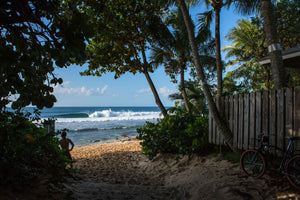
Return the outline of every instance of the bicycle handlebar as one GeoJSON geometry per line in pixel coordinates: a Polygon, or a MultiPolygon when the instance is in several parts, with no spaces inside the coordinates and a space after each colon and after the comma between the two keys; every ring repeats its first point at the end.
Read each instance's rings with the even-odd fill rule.
{"type": "MultiPolygon", "coordinates": [[[[263,142],[268,142],[266,140],[270,139],[269,138],[269,136],[277,136],[277,134],[264,135],[262,132],[261,134],[259,134],[257,139],[255,139],[259,141],[263,140],[263,142]]],[[[295,141],[296,140],[300,140],[300,137],[295,137],[291,136],[293,137],[284,137],[287,139],[295,141]]]]}

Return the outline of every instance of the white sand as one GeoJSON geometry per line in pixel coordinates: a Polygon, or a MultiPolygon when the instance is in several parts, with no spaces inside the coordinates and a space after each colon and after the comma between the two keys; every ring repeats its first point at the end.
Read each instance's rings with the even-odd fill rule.
{"type": "Polygon", "coordinates": [[[69,189],[76,188],[75,196],[79,199],[181,199],[256,199],[277,199],[300,198],[300,194],[290,186],[286,178],[280,175],[272,178],[267,174],[260,179],[249,178],[244,175],[240,169],[239,164],[228,161],[219,157],[209,156],[204,157],[192,156],[183,156],[171,154],[158,155],[153,161],[149,161],[145,156],[140,153],[141,150],[140,141],[134,140],[123,142],[75,148],[72,154],[76,161],[75,166],[83,169],[81,175],[83,177],[83,183],[74,183],[69,189]],[[92,193],[95,188],[101,188],[101,192],[92,193]],[[87,187],[86,182],[97,185],[87,187]],[[86,191],[82,191],[84,184],[86,191]]]}
{"type": "MultiPolygon", "coordinates": [[[[129,141],[81,147],[76,147],[71,153],[75,162],[73,167],[82,168],[81,172],[75,174],[75,179],[68,178],[69,182],[66,185],[65,193],[58,192],[49,194],[37,195],[34,191],[30,191],[30,195],[25,198],[28,193],[22,194],[25,199],[69,199],[110,200],[108,199],[121,200],[125,199],[136,200],[160,199],[164,200],[171,199],[185,200],[214,199],[227,200],[231,199],[235,200],[246,199],[260,200],[269,199],[300,199],[300,193],[291,187],[285,177],[281,175],[270,177],[267,173],[260,179],[249,178],[245,176],[240,169],[239,164],[228,161],[219,157],[211,156],[197,157],[199,156],[185,156],[170,154],[158,155],[154,160],[150,161],[141,153],[140,141],[134,140],[129,141]],[[69,193],[69,197],[65,198],[67,190],[69,193]]],[[[40,191],[38,186],[35,190],[40,191]]]]}

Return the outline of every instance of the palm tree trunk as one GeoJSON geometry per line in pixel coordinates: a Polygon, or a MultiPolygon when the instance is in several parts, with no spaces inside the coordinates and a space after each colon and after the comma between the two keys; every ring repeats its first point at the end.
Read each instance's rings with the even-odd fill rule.
{"type": "Polygon", "coordinates": [[[265,82],[266,90],[270,90],[270,71],[269,66],[265,65],[263,65],[264,69],[266,72],[266,78],[265,82]]]}
{"type": "Polygon", "coordinates": [[[185,88],[184,81],[184,67],[180,67],[180,79],[181,79],[180,83],[181,87],[181,91],[185,105],[186,110],[189,111],[190,111],[189,104],[189,102],[185,88]]]}
{"type": "Polygon", "coordinates": [[[157,91],[149,74],[147,70],[144,70],[143,74],[144,74],[147,80],[155,99],[155,101],[157,105],[160,109],[164,117],[167,115],[167,111],[163,105],[161,101],[157,91]]]}
{"type": "Polygon", "coordinates": [[[147,67],[148,66],[150,65],[148,64],[146,56],[145,51],[146,50],[142,49],[143,63],[144,61],[143,74],[144,74],[149,85],[154,96],[155,100],[155,101],[157,105],[160,109],[164,117],[167,115],[167,111],[161,101],[155,86],[154,85],[152,80],[148,72],[147,67]]]}
{"type": "Polygon", "coordinates": [[[196,45],[195,40],[194,32],[190,17],[184,0],[176,0],[179,4],[184,17],[184,19],[187,29],[191,46],[192,52],[197,73],[199,77],[202,88],[211,113],[216,123],[228,146],[235,152],[239,153],[239,152],[233,145],[233,135],[226,123],[221,117],[216,105],[211,94],[208,84],[207,84],[203,69],[201,68],[199,55],[198,54],[198,50],[196,45]]]}
{"type": "Polygon", "coordinates": [[[285,71],[283,67],[282,53],[280,47],[277,36],[277,32],[276,28],[272,11],[272,4],[270,0],[261,0],[261,11],[263,19],[264,28],[266,35],[268,47],[269,55],[271,62],[271,67],[274,83],[274,87],[275,89],[279,89],[286,86],[287,84],[285,71]]]}
{"type": "Polygon", "coordinates": [[[220,41],[220,14],[221,8],[222,6],[220,1],[218,1],[214,9],[215,13],[215,32],[216,50],[216,57],[217,75],[217,96],[218,102],[222,102],[220,100],[222,96],[223,85],[222,76],[222,71],[223,73],[222,66],[221,58],[220,41]]]}

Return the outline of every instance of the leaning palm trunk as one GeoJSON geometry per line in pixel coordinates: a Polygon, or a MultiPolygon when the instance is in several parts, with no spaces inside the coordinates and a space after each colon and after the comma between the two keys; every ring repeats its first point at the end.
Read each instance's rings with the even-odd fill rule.
{"type": "Polygon", "coordinates": [[[200,61],[197,48],[195,41],[195,38],[193,29],[190,17],[186,7],[185,1],[183,0],[177,0],[179,3],[181,10],[183,14],[189,37],[189,39],[191,46],[195,67],[196,65],[196,70],[199,77],[202,88],[211,113],[215,121],[227,144],[233,151],[238,153],[238,151],[233,145],[233,135],[231,131],[224,120],[222,119],[215,103],[211,94],[208,84],[207,84],[203,69],[201,68],[200,61]]]}
{"type": "Polygon", "coordinates": [[[286,76],[285,71],[283,67],[282,53],[278,42],[277,33],[276,27],[274,21],[271,19],[274,19],[272,11],[272,4],[270,0],[261,0],[261,10],[263,18],[264,29],[266,34],[267,41],[269,54],[271,62],[271,66],[274,83],[274,87],[275,89],[279,89],[286,86],[287,81],[285,80],[286,76]]]}
{"type": "Polygon", "coordinates": [[[155,101],[157,105],[160,109],[164,117],[167,115],[167,111],[163,105],[160,99],[156,89],[151,78],[150,77],[149,73],[146,70],[143,72],[147,80],[155,99],[155,101]]]}
{"type": "Polygon", "coordinates": [[[181,82],[180,80],[181,87],[181,91],[183,98],[186,110],[189,111],[190,111],[189,104],[189,102],[185,88],[184,81],[184,67],[181,67],[180,70],[180,74],[181,82]]]}
{"type": "Polygon", "coordinates": [[[147,61],[146,56],[144,49],[143,48],[142,53],[144,64],[146,67],[142,67],[144,68],[143,70],[143,74],[144,74],[149,85],[154,96],[155,100],[155,101],[157,105],[160,109],[164,117],[167,115],[167,111],[163,105],[161,101],[155,86],[154,85],[152,80],[148,72],[147,68],[148,64],[149,65],[147,61]]]}

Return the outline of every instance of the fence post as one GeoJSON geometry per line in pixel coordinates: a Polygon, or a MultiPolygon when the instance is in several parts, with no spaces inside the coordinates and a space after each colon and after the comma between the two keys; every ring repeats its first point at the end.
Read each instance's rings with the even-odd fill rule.
{"type": "Polygon", "coordinates": [[[48,120],[44,120],[43,125],[45,129],[46,127],[46,130],[48,134],[50,133],[54,133],[55,131],[55,119],[52,119],[48,118],[48,120]]]}

